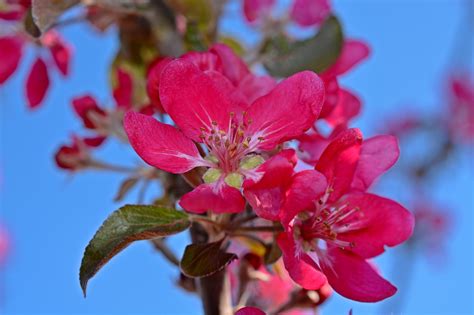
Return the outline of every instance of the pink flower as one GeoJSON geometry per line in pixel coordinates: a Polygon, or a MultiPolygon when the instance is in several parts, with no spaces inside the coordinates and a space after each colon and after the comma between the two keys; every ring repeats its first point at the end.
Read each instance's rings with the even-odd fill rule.
{"type": "Polygon", "coordinates": [[[331,11],[331,5],[329,0],[294,0],[291,10],[291,17],[294,22],[300,26],[306,27],[310,26],[319,25],[324,21],[331,11]]]}
{"type": "Polygon", "coordinates": [[[260,152],[272,150],[279,144],[299,136],[311,126],[319,114],[324,96],[322,82],[315,73],[307,71],[299,73],[279,83],[272,91],[250,103],[241,98],[235,97],[237,91],[223,75],[215,71],[201,71],[196,65],[185,60],[179,59],[169,63],[161,74],[159,92],[162,105],[179,129],[136,113],[127,113],[124,123],[127,134],[134,149],[148,164],[172,173],[183,173],[200,166],[209,168],[203,177],[205,183],[199,186],[193,191],[183,196],[180,205],[188,211],[201,213],[210,209],[218,213],[242,211],[245,203],[240,191],[244,179],[252,179],[256,185],[265,176],[255,169],[264,162],[260,152]],[[201,157],[195,143],[203,145],[206,158],[201,157]]]}
{"type": "Polygon", "coordinates": [[[450,87],[449,114],[448,127],[452,133],[470,142],[474,141],[474,80],[467,75],[458,75],[451,78],[450,87]]]}
{"type": "MultiPolygon", "coordinates": [[[[256,76],[251,72],[243,61],[227,46],[223,44],[215,44],[207,52],[189,52],[178,58],[194,64],[203,72],[207,72],[214,80],[219,81],[222,88],[226,88],[236,102],[245,103],[251,103],[261,96],[265,95],[273,89],[276,84],[275,80],[268,76],[256,76]]],[[[160,59],[151,65],[147,77],[147,92],[152,104],[161,112],[163,111],[161,103],[159,89],[162,70],[174,59],[167,57],[160,59]]]]}
{"type": "MultiPolygon", "coordinates": [[[[42,57],[37,57],[34,62],[27,77],[25,88],[25,92],[29,108],[34,109],[41,105],[46,95],[50,85],[49,62],[42,57]]],[[[3,60],[0,64],[0,84],[3,84],[16,70],[21,60],[23,47],[26,42],[24,35],[19,34],[12,36],[0,37],[0,60],[3,60]]],[[[52,30],[47,32],[42,38],[40,42],[43,47],[48,49],[52,61],[63,76],[67,76],[69,71],[69,65],[71,53],[71,48],[62,39],[58,33],[52,30]]]]}
{"type": "Polygon", "coordinates": [[[96,101],[92,96],[88,95],[83,96],[74,98],[72,101],[72,105],[76,113],[83,121],[84,127],[90,129],[99,129],[103,124],[103,120],[107,117],[107,113],[103,109],[99,107],[96,101]]]}
{"type": "Polygon", "coordinates": [[[72,137],[72,143],[68,145],[64,145],[59,148],[55,154],[55,160],[58,167],[71,171],[75,171],[87,166],[90,161],[90,150],[98,147],[103,143],[106,138],[104,137],[100,137],[80,138],[74,135],[72,137]]]}
{"type": "Polygon", "coordinates": [[[295,174],[289,187],[281,214],[281,220],[287,230],[278,237],[278,243],[283,252],[285,266],[293,280],[306,289],[317,290],[327,281],[340,294],[351,299],[364,302],[372,302],[381,300],[393,295],[396,291],[395,287],[386,280],[382,278],[367,260],[385,252],[385,246],[396,246],[409,238],[413,232],[414,219],[410,212],[394,201],[364,192],[372,183],[398,159],[398,148],[396,140],[390,136],[379,136],[363,142],[361,133],[356,129],[348,129],[342,133],[327,146],[316,165],[315,170],[307,170],[295,174]]]}
{"type": "Polygon", "coordinates": [[[415,230],[410,241],[420,248],[425,254],[431,258],[446,258],[444,246],[452,227],[453,223],[447,212],[440,209],[426,200],[420,199],[413,205],[413,210],[416,222],[415,230]]]}

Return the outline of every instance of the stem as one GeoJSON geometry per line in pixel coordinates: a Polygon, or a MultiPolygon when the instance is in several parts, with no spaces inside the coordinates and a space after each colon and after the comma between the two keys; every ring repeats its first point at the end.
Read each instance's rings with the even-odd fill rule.
{"type": "Polygon", "coordinates": [[[155,239],[151,240],[151,242],[155,248],[157,250],[162,253],[162,254],[168,261],[174,265],[179,267],[180,263],[179,259],[176,256],[167,245],[164,240],[165,239],[160,238],[159,239],[155,239]]]}
{"type": "Polygon", "coordinates": [[[114,165],[99,161],[91,161],[88,165],[88,167],[97,169],[102,170],[117,172],[122,173],[133,173],[137,171],[137,169],[123,166],[114,165]]]}
{"type": "MultiPolygon", "coordinates": [[[[224,269],[210,276],[197,279],[198,291],[202,301],[203,309],[205,315],[232,315],[232,307],[230,285],[229,281],[226,275],[226,269],[224,269]]],[[[202,226],[197,224],[193,224],[190,229],[191,238],[193,243],[205,243],[209,241],[209,236],[202,226]]]]}
{"type": "Polygon", "coordinates": [[[248,226],[243,227],[239,227],[229,231],[234,232],[242,232],[246,231],[255,232],[282,232],[284,231],[283,227],[279,226],[248,226]]]}

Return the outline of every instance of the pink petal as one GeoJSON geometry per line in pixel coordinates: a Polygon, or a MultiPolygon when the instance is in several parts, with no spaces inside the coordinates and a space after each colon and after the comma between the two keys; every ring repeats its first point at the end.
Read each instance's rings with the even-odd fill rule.
{"type": "Polygon", "coordinates": [[[162,73],[160,82],[159,91],[161,102],[165,110],[180,128],[186,136],[198,142],[201,142],[200,136],[202,132],[201,128],[205,128],[208,131],[212,130],[215,123],[222,130],[227,130],[229,125],[230,113],[235,105],[225,96],[226,91],[222,91],[213,79],[200,70],[192,63],[178,59],[171,62],[165,68],[162,73]]]}
{"type": "Polygon", "coordinates": [[[244,308],[240,308],[235,314],[236,315],[264,315],[267,314],[258,308],[254,307],[242,307],[244,308]]]}
{"type": "Polygon", "coordinates": [[[272,187],[274,188],[258,189],[250,189],[244,190],[244,194],[245,198],[251,206],[255,212],[257,216],[264,219],[272,221],[278,221],[280,217],[280,210],[282,205],[284,201],[284,190],[280,187],[272,187]]]}
{"type": "Polygon", "coordinates": [[[339,101],[340,88],[336,76],[330,76],[328,77],[322,77],[325,87],[325,99],[323,107],[321,111],[320,118],[324,118],[331,114],[334,109],[339,101]]]}
{"type": "Polygon", "coordinates": [[[324,137],[318,133],[310,133],[304,134],[298,138],[299,144],[298,149],[302,152],[300,158],[306,163],[311,165],[315,165],[319,159],[322,153],[329,144],[331,140],[324,137]]]}
{"type": "Polygon", "coordinates": [[[290,232],[280,233],[277,239],[278,246],[282,249],[284,265],[291,278],[299,285],[308,290],[318,290],[328,281],[314,261],[305,253],[299,253],[296,248],[296,245],[290,232]]]}
{"type": "Polygon", "coordinates": [[[98,106],[96,100],[92,96],[88,95],[83,96],[74,98],[72,101],[72,105],[76,113],[83,121],[85,127],[90,129],[94,129],[97,127],[93,119],[91,119],[90,114],[93,113],[96,115],[105,117],[107,113],[98,106]]]}
{"type": "Polygon", "coordinates": [[[393,166],[398,159],[400,151],[399,150],[398,141],[396,137],[387,135],[380,135],[366,140],[362,143],[359,160],[351,186],[354,189],[362,191],[366,191],[376,179],[393,166]]]}
{"type": "Polygon", "coordinates": [[[205,71],[212,70],[220,72],[224,71],[223,70],[223,66],[219,56],[214,53],[210,52],[202,52],[192,51],[187,53],[180,57],[181,60],[185,60],[190,62],[197,66],[201,71],[205,71]]]}
{"type": "Polygon", "coordinates": [[[224,213],[237,213],[243,211],[245,207],[245,201],[238,189],[231,187],[224,183],[217,182],[212,184],[201,184],[192,191],[183,195],[179,203],[182,208],[190,212],[197,213],[204,213],[209,210],[219,214],[224,213]]]}
{"type": "Polygon", "coordinates": [[[133,112],[129,112],[125,115],[124,122],[124,127],[132,146],[138,154],[144,161],[153,166],[168,172],[178,174],[186,172],[198,166],[202,166],[205,163],[200,156],[195,144],[180,131],[174,127],[160,122],[149,116],[133,112]]]}
{"type": "Polygon", "coordinates": [[[328,116],[325,118],[328,123],[333,126],[342,125],[342,124],[347,125],[351,119],[358,115],[360,111],[361,107],[361,102],[359,98],[350,92],[341,88],[339,91],[338,103],[328,116]]]}
{"type": "Polygon", "coordinates": [[[222,72],[236,87],[250,72],[247,66],[240,57],[235,54],[231,48],[223,44],[214,44],[209,51],[215,54],[220,58],[222,65],[222,72]]]}
{"type": "Polygon", "coordinates": [[[291,11],[291,17],[295,23],[299,25],[304,27],[316,25],[320,25],[326,18],[330,14],[331,10],[331,6],[329,0],[294,0],[293,5],[291,11]]]}
{"type": "Polygon", "coordinates": [[[365,258],[369,258],[374,257],[384,252],[384,246],[392,247],[400,244],[407,240],[413,233],[414,225],[414,218],[412,214],[402,206],[394,201],[376,195],[365,193],[355,193],[349,195],[344,199],[344,203],[348,203],[348,210],[357,206],[360,210],[352,216],[347,219],[347,223],[353,222],[357,225],[358,221],[362,224],[362,228],[352,231],[338,234],[339,239],[354,242],[354,247],[350,249],[357,254],[365,258]]]}
{"type": "Polygon", "coordinates": [[[163,70],[173,59],[168,57],[163,57],[165,58],[160,59],[150,67],[150,69],[147,75],[147,83],[146,88],[149,99],[152,104],[159,112],[163,113],[164,111],[160,101],[159,92],[160,78],[163,70]]]}
{"type": "Polygon", "coordinates": [[[314,72],[308,71],[303,71],[292,76],[282,81],[269,93],[257,99],[251,106],[248,111],[248,116],[251,121],[248,131],[249,134],[263,138],[259,145],[259,149],[266,150],[273,149],[276,145],[299,136],[305,131],[311,127],[321,111],[324,99],[324,85],[322,81],[314,72]]]}
{"type": "Polygon", "coordinates": [[[322,154],[315,168],[326,176],[329,186],[333,190],[329,199],[331,201],[335,201],[341,196],[349,190],[356,168],[359,157],[359,154],[362,141],[362,135],[359,129],[347,129],[339,134],[327,147],[322,154]]]}
{"type": "Polygon", "coordinates": [[[268,93],[275,87],[276,83],[275,79],[269,76],[256,76],[252,74],[249,74],[240,82],[238,87],[240,91],[244,94],[249,104],[253,103],[256,99],[268,93]]]}
{"type": "Polygon", "coordinates": [[[244,189],[244,194],[248,202],[259,217],[269,220],[276,221],[280,219],[280,210],[283,204],[284,198],[285,188],[290,181],[293,171],[295,165],[294,160],[295,154],[294,150],[284,150],[279,154],[272,157],[259,167],[256,171],[264,174],[256,183],[252,180],[246,180],[243,185],[244,189]]]}
{"type": "Polygon", "coordinates": [[[263,175],[258,181],[248,180],[245,181],[243,187],[247,189],[256,189],[274,187],[280,186],[284,185],[288,183],[293,173],[293,169],[296,163],[295,164],[296,155],[294,149],[287,149],[272,157],[257,168],[256,173],[263,173],[263,175]]]}
{"type": "Polygon", "coordinates": [[[270,11],[273,6],[274,6],[275,0],[244,0],[243,3],[243,11],[246,18],[248,22],[253,22],[258,19],[259,19],[270,11]]]}
{"type": "Polygon", "coordinates": [[[327,250],[331,260],[331,266],[323,264],[321,267],[328,280],[329,283],[336,292],[345,297],[360,302],[376,302],[387,298],[395,294],[397,290],[392,284],[380,276],[376,270],[367,262],[362,258],[350,252],[342,250],[338,248],[331,248],[327,250]]]}
{"type": "Polygon", "coordinates": [[[89,147],[94,148],[101,146],[106,139],[106,137],[102,136],[98,136],[94,137],[87,137],[82,139],[83,143],[89,147]]]}
{"type": "Polygon", "coordinates": [[[36,108],[43,100],[49,87],[49,77],[46,65],[44,61],[40,58],[37,58],[32,67],[27,79],[26,86],[26,93],[29,107],[32,109],[36,108]]]}
{"type": "Polygon", "coordinates": [[[22,56],[22,41],[18,38],[11,36],[7,36],[3,37],[0,37],[0,85],[4,83],[15,71],[17,68],[22,56]]]}
{"type": "Polygon", "coordinates": [[[356,65],[364,60],[369,56],[370,52],[370,48],[365,42],[357,40],[350,39],[346,39],[345,41],[340,55],[336,62],[328,69],[323,72],[320,76],[337,76],[341,75],[345,73],[351,69],[356,65]]]}
{"type": "Polygon", "coordinates": [[[304,170],[294,175],[287,193],[284,207],[281,214],[282,223],[286,225],[301,211],[314,209],[314,203],[327,191],[327,182],[325,176],[319,172],[314,170],[304,170]]]}
{"type": "Polygon", "coordinates": [[[230,111],[237,113],[235,114],[240,114],[248,109],[250,104],[247,99],[245,95],[244,96],[241,90],[236,87],[231,83],[229,79],[219,72],[210,70],[205,72],[207,76],[211,78],[214,84],[227,98],[230,102],[231,106],[230,111]]]}
{"type": "Polygon", "coordinates": [[[69,66],[71,55],[71,48],[63,39],[58,32],[51,30],[44,35],[41,40],[44,45],[49,48],[54,61],[56,65],[60,71],[62,75],[67,76],[69,72],[69,66]]]}
{"type": "Polygon", "coordinates": [[[116,74],[117,81],[117,85],[113,91],[113,96],[116,102],[117,108],[121,108],[126,110],[131,108],[133,104],[133,81],[131,75],[127,72],[118,67],[116,74]]]}

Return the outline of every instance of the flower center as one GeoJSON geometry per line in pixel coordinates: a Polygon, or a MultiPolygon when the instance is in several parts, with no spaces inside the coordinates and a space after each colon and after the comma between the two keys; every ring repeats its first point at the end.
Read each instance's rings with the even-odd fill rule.
{"type": "Polygon", "coordinates": [[[200,137],[207,148],[208,152],[206,159],[216,164],[216,166],[226,174],[238,171],[241,167],[240,162],[248,155],[254,152],[257,148],[259,142],[264,139],[260,137],[254,137],[247,133],[247,127],[251,124],[251,120],[246,117],[247,113],[243,111],[241,119],[237,119],[236,115],[232,112],[229,119],[229,126],[227,130],[220,129],[217,122],[213,121],[210,129],[202,127],[200,137]]]}
{"type": "Polygon", "coordinates": [[[330,189],[322,198],[315,202],[315,210],[300,213],[293,221],[293,230],[294,238],[298,242],[301,252],[315,252],[318,260],[330,264],[329,258],[326,253],[327,246],[336,246],[342,249],[353,248],[355,244],[340,238],[340,234],[356,230],[362,228],[364,223],[361,219],[363,214],[358,207],[351,207],[346,203],[335,203],[330,205],[326,204],[330,194],[330,189]]]}

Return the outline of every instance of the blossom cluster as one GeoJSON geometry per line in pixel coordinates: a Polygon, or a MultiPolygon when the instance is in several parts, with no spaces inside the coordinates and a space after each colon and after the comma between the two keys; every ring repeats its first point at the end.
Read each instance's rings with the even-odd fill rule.
{"type": "MultiPolygon", "coordinates": [[[[407,240],[412,234],[414,223],[411,213],[394,201],[366,192],[372,183],[395,163],[399,154],[397,140],[392,136],[378,136],[364,140],[359,129],[341,128],[328,140],[317,141],[314,146],[323,146],[318,156],[312,156],[313,164],[300,165],[297,152],[288,145],[289,141],[306,136],[320,117],[321,112],[326,110],[324,81],[315,73],[307,71],[298,73],[278,83],[265,78],[255,77],[240,59],[228,47],[218,45],[203,53],[194,52],[166,62],[167,66],[159,66],[160,76],[153,86],[163,108],[176,126],[161,122],[150,116],[132,112],[126,113],[124,127],[132,146],[144,161],[161,170],[175,174],[185,174],[197,168],[203,182],[180,198],[179,205],[188,212],[200,214],[210,211],[215,214],[242,213],[247,202],[259,218],[280,223],[284,230],[276,239],[283,254],[283,262],[292,280],[307,290],[319,290],[329,283],[336,292],[353,300],[368,302],[380,301],[394,294],[397,289],[381,276],[368,260],[384,252],[386,246],[395,246],[407,240]],[[241,82],[253,82],[247,85],[241,82]]],[[[342,96],[333,110],[344,108],[332,115],[345,112],[345,106],[352,106],[352,100],[342,96]]],[[[347,121],[340,117],[341,125],[346,125],[347,121]]]]}

